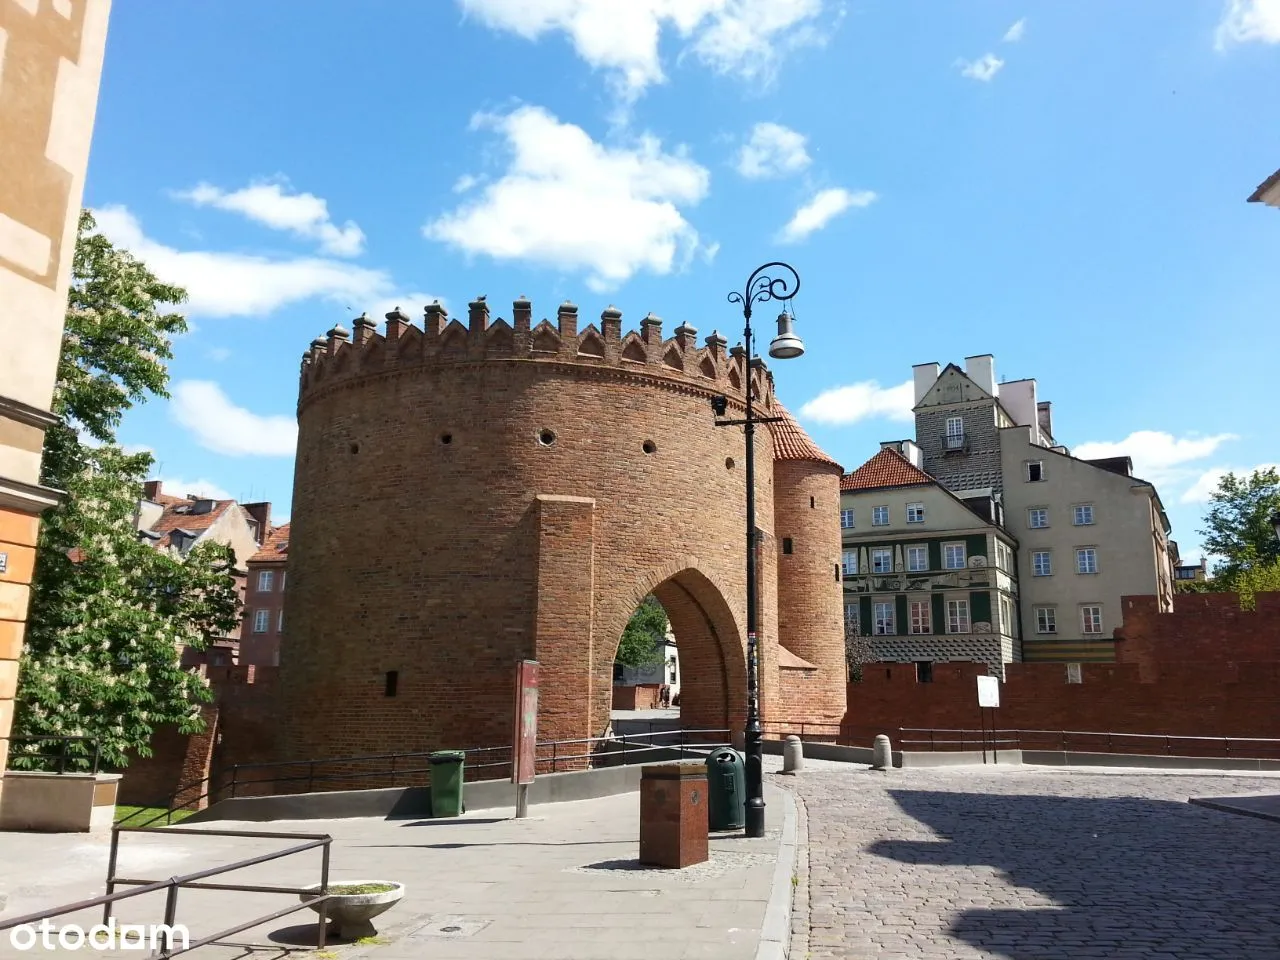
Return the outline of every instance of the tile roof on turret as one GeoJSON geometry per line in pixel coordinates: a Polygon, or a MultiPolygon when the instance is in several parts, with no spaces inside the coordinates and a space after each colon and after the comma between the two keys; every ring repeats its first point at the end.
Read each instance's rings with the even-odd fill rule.
{"type": "Polygon", "coordinates": [[[820,449],[786,409],[779,404],[775,408],[775,414],[783,419],[779,421],[769,424],[774,441],[774,460],[803,460],[827,464],[842,470],[842,466],[820,449]]]}
{"type": "Polygon", "coordinates": [[[846,492],[860,490],[937,483],[936,479],[915,466],[898,452],[890,448],[884,448],[856,470],[842,477],[841,490],[846,492]]]}

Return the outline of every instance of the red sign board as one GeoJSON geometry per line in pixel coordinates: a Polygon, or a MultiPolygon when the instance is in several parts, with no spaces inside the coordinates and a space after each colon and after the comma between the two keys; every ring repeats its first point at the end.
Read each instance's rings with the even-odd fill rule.
{"type": "Polygon", "coordinates": [[[536,744],[538,701],[538,671],[539,665],[536,661],[526,660],[517,664],[515,691],[512,782],[516,784],[529,784],[534,780],[536,765],[536,744]]]}

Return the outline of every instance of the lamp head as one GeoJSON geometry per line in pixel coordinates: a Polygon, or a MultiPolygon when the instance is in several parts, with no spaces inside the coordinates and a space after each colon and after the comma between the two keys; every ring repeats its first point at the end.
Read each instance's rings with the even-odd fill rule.
{"type": "Polygon", "coordinates": [[[793,328],[793,317],[785,311],[778,316],[778,334],[769,345],[769,356],[776,359],[789,359],[802,356],[805,350],[804,345],[800,338],[795,335],[793,328]]]}

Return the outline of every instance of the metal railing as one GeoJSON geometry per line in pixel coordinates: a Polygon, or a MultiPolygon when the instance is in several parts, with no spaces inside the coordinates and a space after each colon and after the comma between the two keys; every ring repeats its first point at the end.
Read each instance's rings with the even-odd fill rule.
{"type": "MultiPolygon", "coordinates": [[[[1267,759],[1280,756],[1280,738],[1180,735],[1164,733],[1145,734],[1098,731],[1004,729],[996,728],[996,742],[1022,750],[1054,750],[1138,755],[1139,751],[1132,748],[1154,743],[1158,751],[1168,756],[1203,756],[1205,748],[1221,749],[1221,756],[1248,759],[1267,759]],[[1199,753],[1178,752],[1182,747],[1200,749],[1199,753]]],[[[898,734],[927,734],[923,739],[900,739],[901,746],[928,746],[929,750],[979,748],[983,741],[983,731],[970,728],[911,728],[901,727],[898,734]]],[[[993,731],[986,730],[986,743],[992,743],[993,731]]]]}
{"type": "MultiPolygon", "coordinates": [[[[271,795],[281,792],[279,786],[306,784],[300,792],[311,792],[319,785],[384,779],[394,786],[428,785],[430,780],[428,759],[435,750],[231,765],[226,771],[180,785],[171,796],[143,808],[160,810],[137,822],[140,813],[120,820],[120,826],[149,827],[161,821],[172,823],[174,813],[226,798],[271,795]],[[372,769],[349,768],[372,765],[372,769]]],[[[728,729],[687,729],[655,731],[651,728],[648,734],[617,734],[613,736],[538,742],[536,746],[537,771],[554,773],[584,761],[597,766],[617,757],[621,763],[634,762],[648,753],[677,749],[682,757],[687,750],[715,748],[731,734],[728,729]],[[723,734],[725,739],[706,741],[711,734],[723,734]]],[[[496,768],[510,768],[511,746],[470,748],[461,752],[466,756],[464,774],[468,780],[492,779],[484,775],[496,768]]]]}
{"type": "Polygon", "coordinates": [[[782,720],[780,721],[765,721],[763,724],[765,735],[780,738],[795,735],[802,740],[834,743],[839,741],[842,725],[839,721],[800,721],[782,720]]]}
{"type": "Polygon", "coordinates": [[[68,772],[68,764],[73,768],[69,772],[98,774],[101,763],[101,752],[99,742],[94,738],[83,736],[49,735],[22,735],[10,737],[9,769],[17,771],[28,770],[35,772],[55,772],[62,775],[68,772]],[[59,744],[55,756],[38,748],[34,751],[17,746],[23,744],[40,744],[53,743],[59,744]],[[56,770],[41,769],[50,764],[56,766],[56,770]],[[73,745],[87,745],[80,749],[73,749],[73,745]],[[26,766],[34,763],[40,766],[26,766]]]}
{"type": "MultiPolygon", "coordinates": [[[[0,931],[38,923],[48,919],[99,907],[103,908],[103,925],[111,924],[115,903],[164,890],[166,897],[162,930],[166,935],[165,947],[151,955],[152,960],[165,960],[223,940],[227,937],[305,909],[318,908],[317,948],[325,947],[328,902],[333,897],[329,892],[330,855],[332,839],[328,835],[204,830],[165,828],[163,834],[298,840],[305,841],[291,847],[164,880],[151,880],[116,876],[120,833],[156,833],[156,829],[117,827],[112,829],[105,895],[7,919],[0,919],[0,931]],[[183,946],[174,946],[174,936],[178,912],[178,895],[182,888],[252,893],[274,893],[296,895],[313,895],[306,900],[271,913],[253,918],[193,941],[187,937],[183,946]],[[322,850],[319,890],[295,887],[202,882],[209,878],[318,848],[322,850]],[[131,885],[136,889],[118,892],[114,889],[120,885],[131,885]]],[[[156,936],[157,927],[151,926],[152,936],[156,936]]]]}

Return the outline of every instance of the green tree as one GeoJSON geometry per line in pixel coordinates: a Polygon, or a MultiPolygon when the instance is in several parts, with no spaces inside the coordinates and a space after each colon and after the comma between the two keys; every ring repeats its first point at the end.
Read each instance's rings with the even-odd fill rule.
{"type": "MultiPolygon", "coordinates": [[[[200,545],[181,558],[162,553],[138,539],[134,516],[152,460],[148,453],[127,455],[116,442],[116,430],[126,410],[151,396],[165,396],[173,338],[187,329],[183,316],[161,308],[185,300],[185,291],[159,282],[143,264],[96,233],[87,211],[81,217],[53,408],[61,421],[46,432],[42,482],[66,493],[64,501],[45,515],[41,531],[15,709],[14,736],[83,736],[97,741],[104,762],[122,767],[131,749],[146,756],[155,727],[172,722],[187,732],[200,728],[199,705],[210,697],[199,674],[179,667],[182,646],[202,647],[210,637],[231,632],[237,626],[239,605],[230,571],[235,558],[226,546],[200,545]]],[[[10,753],[14,768],[40,767],[41,744],[18,742],[10,753]]]]}
{"type": "Polygon", "coordinates": [[[642,600],[625,628],[614,661],[633,667],[652,665],[662,662],[662,654],[658,646],[665,638],[668,626],[668,619],[664,609],[658,600],[650,595],[642,600]]]}
{"type": "Polygon", "coordinates": [[[1260,565],[1266,567],[1280,561],[1280,546],[1271,519],[1280,509],[1280,472],[1273,468],[1254,470],[1249,476],[1238,476],[1230,472],[1220,480],[1218,488],[1212,495],[1201,532],[1206,553],[1222,558],[1214,567],[1215,589],[1231,589],[1224,585],[1244,569],[1260,565]]]}

